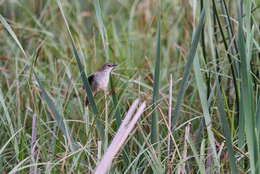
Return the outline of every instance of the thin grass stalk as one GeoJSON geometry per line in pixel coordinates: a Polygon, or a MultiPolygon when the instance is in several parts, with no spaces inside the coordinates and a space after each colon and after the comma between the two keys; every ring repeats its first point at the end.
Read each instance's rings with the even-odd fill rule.
{"type": "MultiPolygon", "coordinates": [[[[199,155],[196,149],[196,147],[191,137],[189,136],[187,140],[187,141],[189,144],[193,153],[197,164],[198,164],[199,168],[199,172],[202,174],[206,174],[205,166],[203,160],[199,158],[199,155]]],[[[201,158],[204,158],[204,156],[201,156],[201,158]]]]}
{"type": "Polygon", "coordinates": [[[236,99],[235,98],[236,106],[236,116],[239,112],[239,94],[238,90],[237,81],[238,71],[234,65],[235,64],[233,60],[232,59],[227,42],[225,38],[224,32],[221,25],[220,20],[218,16],[217,8],[216,7],[215,0],[212,0],[213,4],[213,9],[214,15],[216,18],[217,23],[219,27],[222,38],[227,55],[229,63],[231,68],[232,80],[234,86],[236,99]]]}
{"type": "Polygon", "coordinates": [[[100,5],[100,1],[98,0],[94,0],[94,4],[97,20],[98,24],[98,28],[100,32],[102,40],[103,46],[105,53],[106,57],[106,61],[110,60],[109,59],[109,53],[108,49],[109,43],[108,41],[106,29],[102,18],[102,11],[100,5]]]}
{"type": "Polygon", "coordinates": [[[238,172],[236,165],[236,162],[235,155],[232,143],[231,131],[229,126],[226,114],[224,105],[225,105],[223,96],[222,95],[219,83],[217,80],[217,103],[219,114],[220,115],[223,132],[224,135],[226,139],[227,149],[228,151],[229,165],[233,174],[237,174],[238,172]]]}
{"type": "Polygon", "coordinates": [[[103,142],[104,140],[103,144],[104,144],[103,148],[106,149],[108,145],[108,138],[109,130],[108,132],[109,127],[108,116],[108,106],[107,95],[105,92],[105,121],[104,125],[105,123],[104,130],[104,138],[103,142]]]}
{"type": "Polygon", "coordinates": [[[221,171],[220,170],[220,165],[215,144],[215,140],[216,142],[212,129],[212,120],[210,116],[210,114],[208,102],[207,97],[205,91],[207,90],[206,85],[203,79],[203,75],[202,75],[199,61],[198,56],[195,56],[194,63],[193,62],[194,67],[196,83],[198,88],[200,100],[203,112],[203,114],[207,131],[211,150],[212,150],[214,163],[215,164],[214,168],[212,165],[212,169],[216,169],[217,172],[221,171]]]}
{"type": "MultiPolygon", "coordinates": [[[[245,146],[246,148],[245,144],[246,140],[245,133],[245,120],[244,111],[243,107],[240,107],[239,117],[239,121],[238,125],[239,123],[238,132],[238,147],[243,151],[245,151],[245,146]]],[[[244,105],[243,104],[243,95],[240,94],[240,98],[239,103],[240,101],[240,106],[244,105]]],[[[243,158],[240,162],[240,163],[244,169],[244,167],[245,167],[243,163],[245,163],[248,161],[244,159],[243,158]]]]}
{"type": "Polygon", "coordinates": [[[28,57],[21,44],[18,39],[16,35],[13,31],[12,29],[3,16],[0,14],[0,20],[3,25],[15,41],[18,46],[24,55],[25,58],[29,58],[28,57]]]}
{"type": "Polygon", "coordinates": [[[117,128],[120,126],[121,122],[120,109],[117,96],[116,95],[114,87],[114,82],[112,77],[111,76],[110,74],[110,84],[112,92],[112,95],[113,107],[115,111],[114,117],[115,117],[117,128]]]}
{"type": "MultiPolygon", "coordinates": [[[[0,90],[0,104],[2,105],[4,112],[4,114],[3,114],[5,117],[6,121],[8,125],[8,129],[10,130],[10,135],[14,135],[15,134],[15,130],[14,126],[12,122],[12,119],[9,113],[8,109],[6,105],[2,91],[1,87],[0,90]]],[[[18,157],[19,155],[18,156],[19,152],[19,149],[17,137],[15,137],[12,139],[16,155],[17,160],[19,161],[18,157]]]]}
{"type": "MultiPolygon", "coordinates": [[[[35,114],[33,114],[32,119],[32,128],[31,143],[31,152],[32,160],[32,164],[35,164],[37,155],[37,152],[35,151],[36,147],[37,131],[37,115],[35,114]]],[[[31,173],[36,174],[37,172],[37,166],[33,167],[30,168],[30,173],[33,174],[31,173]]]]}
{"type": "MultiPolygon", "coordinates": [[[[254,81],[256,75],[258,77],[254,72],[253,66],[254,64],[259,65],[259,61],[260,59],[259,58],[257,63],[257,57],[253,57],[256,44],[254,44],[254,37],[256,33],[258,37],[259,35],[259,31],[258,27],[259,19],[255,24],[255,20],[253,12],[254,10],[253,8],[255,4],[253,1],[247,1],[243,4],[245,4],[245,10],[243,18],[244,19],[244,23],[243,27],[245,36],[245,42],[246,58],[248,78],[248,82],[250,86],[247,90],[248,90],[250,94],[249,99],[251,99],[251,105],[252,103],[251,110],[253,119],[254,129],[253,129],[255,134],[253,138],[255,139],[254,144],[255,153],[254,153],[256,161],[255,162],[256,169],[256,173],[260,173],[260,142],[257,132],[259,125],[255,125],[257,124],[257,119],[260,115],[258,114],[257,116],[257,101],[259,97],[259,93],[257,93],[257,87],[259,83],[259,79],[254,81]]],[[[259,53],[258,51],[258,55],[260,55],[259,53]]],[[[259,36],[258,38],[259,41],[259,36]]]]}
{"type": "MultiPolygon", "coordinates": [[[[233,29],[231,22],[230,15],[228,11],[227,6],[225,0],[221,0],[222,10],[225,15],[226,15],[225,20],[226,24],[228,27],[228,33],[230,41],[230,44],[232,44],[233,51],[233,55],[239,54],[238,53],[237,43],[235,39],[233,40],[231,39],[235,37],[233,29]]],[[[238,63],[235,62],[236,68],[238,70],[239,70],[238,63]]]]}
{"type": "Polygon", "coordinates": [[[13,134],[12,135],[5,143],[0,149],[0,155],[2,155],[5,150],[8,146],[11,141],[13,141],[14,138],[16,138],[17,134],[21,132],[24,128],[24,127],[20,129],[13,134]]]}
{"type": "MultiPolygon", "coordinates": [[[[220,72],[220,60],[218,48],[217,44],[214,45],[215,59],[216,62],[215,69],[218,75],[220,72]]],[[[219,42],[218,37],[216,25],[217,25],[216,22],[216,18],[214,15],[213,20],[214,30],[213,28],[215,41],[217,43],[219,42]]],[[[221,75],[218,80],[222,81],[221,80],[221,75]]]]}
{"type": "MultiPolygon", "coordinates": [[[[206,65],[208,64],[207,56],[206,51],[207,47],[206,49],[205,38],[205,26],[203,25],[201,37],[201,46],[204,60],[206,65]]],[[[207,97],[209,97],[210,89],[210,71],[206,72],[208,73],[205,73],[207,88],[207,97]]],[[[203,1],[205,0],[200,0],[201,6],[201,11],[202,11],[204,7],[203,5],[203,1]]]]}
{"type": "Polygon", "coordinates": [[[160,77],[160,73],[161,55],[161,47],[160,30],[160,18],[158,19],[157,28],[157,41],[156,58],[154,75],[153,94],[153,99],[152,108],[153,112],[152,113],[151,132],[151,143],[155,145],[155,147],[159,139],[159,135],[158,120],[158,116],[156,110],[156,108],[158,104],[159,89],[160,77]]]}
{"type": "Polygon", "coordinates": [[[191,127],[191,123],[189,122],[185,128],[184,141],[182,156],[182,163],[180,167],[179,169],[178,167],[178,172],[176,173],[181,174],[186,174],[186,172],[187,174],[185,165],[187,158],[187,153],[188,147],[187,143],[190,132],[191,127]]]}
{"type": "Polygon", "coordinates": [[[258,103],[256,107],[256,119],[257,131],[258,139],[260,136],[260,96],[258,93],[258,102],[256,103],[258,103]]]}
{"type": "Polygon", "coordinates": [[[215,55],[215,51],[214,34],[214,30],[215,26],[213,22],[212,21],[213,17],[212,16],[212,12],[211,8],[212,9],[210,1],[206,0],[204,0],[203,3],[203,7],[205,11],[206,18],[205,19],[205,30],[206,28],[205,37],[206,37],[210,52],[209,52],[210,54],[213,58],[213,63],[215,66],[215,62],[216,63],[214,58],[216,57],[215,55]]]}
{"type": "MultiPolygon", "coordinates": [[[[171,128],[172,107],[172,74],[170,74],[169,89],[169,99],[168,114],[168,127],[171,128]]],[[[169,131],[171,131],[169,128],[168,133],[168,142],[167,146],[168,144],[167,149],[168,163],[169,165],[170,158],[171,148],[170,150],[171,138],[171,132],[169,131]]]]}
{"type": "Polygon", "coordinates": [[[33,114],[32,121],[32,128],[31,143],[31,150],[32,158],[34,158],[35,160],[37,153],[36,155],[35,148],[37,136],[37,115],[35,114],[33,114]]]}

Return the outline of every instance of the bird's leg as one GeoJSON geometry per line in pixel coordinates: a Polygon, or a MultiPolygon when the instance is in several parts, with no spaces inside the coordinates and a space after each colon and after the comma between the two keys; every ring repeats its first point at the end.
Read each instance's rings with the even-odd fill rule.
{"type": "Polygon", "coordinates": [[[114,93],[115,93],[115,89],[114,88],[110,90],[109,93],[110,95],[114,93]]]}
{"type": "Polygon", "coordinates": [[[110,90],[106,89],[105,91],[104,89],[104,93],[107,95],[110,95],[116,91],[113,89],[110,90]]]}
{"type": "Polygon", "coordinates": [[[110,92],[107,87],[104,91],[105,94],[108,95],[110,94],[110,92]]]}
{"type": "MultiPolygon", "coordinates": [[[[89,102],[88,97],[86,95],[85,105],[88,106],[89,102]]],[[[97,93],[97,90],[93,90],[92,93],[93,97],[95,97],[97,93]]]]}

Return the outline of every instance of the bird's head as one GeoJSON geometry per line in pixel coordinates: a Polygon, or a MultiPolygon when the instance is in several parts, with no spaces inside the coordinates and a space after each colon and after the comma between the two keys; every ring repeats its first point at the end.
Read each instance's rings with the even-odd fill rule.
{"type": "Polygon", "coordinates": [[[113,68],[117,66],[116,64],[110,63],[108,62],[104,64],[101,69],[103,71],[111,72],[113,68]]]}

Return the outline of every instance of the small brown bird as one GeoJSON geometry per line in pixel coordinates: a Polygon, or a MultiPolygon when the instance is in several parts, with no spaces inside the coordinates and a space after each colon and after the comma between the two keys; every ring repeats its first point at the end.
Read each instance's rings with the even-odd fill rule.
{"type": "MultiPolygon", "coordinates": [[[[88,78],[89,83],[91,87],[93,96],[94,96],[100,91],[104,91],[106,94],[108,91],[108,85],[110,74],[110,73],[115,66],[117,66],[118,65],[114,64],[107,62],[97,71],[91,74],[88,78]]],[[[87,96],[85,103],[87,107],[89,103],[89,102],[87,96]]]]}

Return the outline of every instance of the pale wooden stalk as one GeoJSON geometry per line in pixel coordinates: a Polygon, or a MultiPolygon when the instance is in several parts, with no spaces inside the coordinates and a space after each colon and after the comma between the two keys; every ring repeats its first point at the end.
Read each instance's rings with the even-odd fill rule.
{"type": "Polygon", "coordinates": [[[185,167],[185,163],[187,159],[187,155],[188,143],[187,144],[188,140],[190,131],[191,125],[190,121],[187,126],[185,128],[184,143],[184,149],[182,155],[182,163],[180,168],[179,169],[178,174],[185,174],[187,173],[185,167]]]}
{"type": "Polygon", "coordinates": [[[144,101],[139,108],[137,110],[134,116],[133,115],[138,105],[139,101],[138,99],[134,101],[127,113],[124,120],[122,122],[115,136],[112,141],[112,142],[105,153],[100,162],[97,166],[95,172],[95,174],[104,174],[108,171],[113,159],[119,151],[123,144],[126,140],[128,136],[134,127],[134,126],[141,115],[144,111],[146,105],[144,101]]]}

